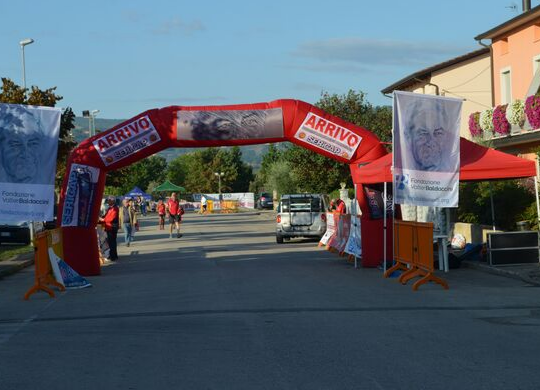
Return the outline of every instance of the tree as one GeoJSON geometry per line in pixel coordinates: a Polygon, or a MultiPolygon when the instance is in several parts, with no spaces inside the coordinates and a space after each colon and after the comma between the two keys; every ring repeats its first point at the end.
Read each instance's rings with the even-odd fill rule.
{"type": "Polygon", "coordinates": [[[266,188],[270,188],[277,191],[279,195],[290,193],[296,193],[299,189],[297,183],[297,179],[294,174],[292,169],[290,163],[286,161],[276,161],[268,167],[267,177],[266,188]]]}
{"type": "MultiPolygon", "coordinates": [[[[55,93],[57,87],[54,87],[42,90],[35,86],[32,86],[27,96],[25,96],[25,89],[7,78],[1,78],[2,86],[0,92],[0,103],[23,104],[52,107],[55,107],[57,102],[63,99],[63,97],[55,93]]],[[[73,148],[76,144],[71,133],[75,126],[74,125],[75,116],[71,108],[67,107],[63,112],[61,118],[57,159],[56,185],[60,186],[64,176],[67,163],[67,158],[73,148]]]]}
{"type": "Polygon", "coordinates": [[[151,156],[129,166],[108,174],[105,185],[119,188],[120,193],[126,193],[136,186],[144,190],[148,188],[149,184],[153,181],[163,182],[166,177],[167,163],[164,157],[157,156],[151,156]]]}
{"type": "Polygon", "coordinates": [[[207,148],[179,156],[169,164],[169,169],[167,174],[168,178],[176,184],[183,185],[188,192],[197,193],[210,193],[218,191],[218,179],[214,173],[224,173],[221,179],[221,187],[222,191],[243,192],[247,190],[250,181],[253,179],[252,168],[242,161],[242,155],[239,147],[234,147],[230,149],[224,148],[207,148]]]}
{"type": "Polygon", "coordinates": [[[265,190],[270,191],[273,189],[269,188],[265,188],[268,180],[268,175],[269,169],[273,163],[277,161],[282,157],[282,153],[275,144],[269,144],[267,152],[263,155],[260,169],[255,176],[254,180],[251,182],[249,187],[250,191],[257,193],[265,191],[265,190]]]}

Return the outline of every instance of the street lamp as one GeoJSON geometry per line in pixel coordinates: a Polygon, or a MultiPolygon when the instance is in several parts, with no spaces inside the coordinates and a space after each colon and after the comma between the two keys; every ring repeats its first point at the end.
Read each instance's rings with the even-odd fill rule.
{"type": "Polygon", "coordinates": [[[215,172],[214,175],[218,177],[218,185],[219,201],[223,200],[222,199],[221,190],[221,177],[225,176],[223,172],[215,172]]]}
{"type": "Polygon", "coordinates": [[[91,137],[96,134],[95,133],[95,119],[96,115],[100,112],[100,110],[96,110],[88,111],[90,110],[85,110],[81,112],[84,118],[85,117],[89,118],[89,136],[91,137]]]}
{"type": "Polygon", "coordinates": [[[19,42],[20,46],[21,46],[22,56],[22,61],[23,81],[23,86],[25,95],[26,97],[26,84],[25,65],[25,52],[24,47],[35,42],[34,41],[33,39],[28,38],[19,42]]]}

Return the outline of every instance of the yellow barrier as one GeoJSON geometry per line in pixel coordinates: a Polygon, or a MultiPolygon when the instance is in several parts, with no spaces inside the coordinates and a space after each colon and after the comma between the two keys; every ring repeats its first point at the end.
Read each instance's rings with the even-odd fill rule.
{"type": "Polygon", "coordinates": [[[24,300],[28,300],[32,294],[38,291],[43,291],[49,294],[50,298],[55,296],[53,290],[48,286],[56,286],[60,291],[64,291],[65,287],[60,283],[56,281],[53,275],[48,252],[48,248],[52,247],[54,252],[58,255],[62,255],[62,240],[61,229],[55,229],[51,231],[40,232],[35,235],[34,242],[35,264],[35,281],[33,286],[28,290],[24,296],[24,300]]]}
{"type": "Polygon", "coordinates": [[[221,213],[234,213],[238,212],[238,203],[240,203],[236,200],[229,200],[225,201],[221,201],[221,213]]]}

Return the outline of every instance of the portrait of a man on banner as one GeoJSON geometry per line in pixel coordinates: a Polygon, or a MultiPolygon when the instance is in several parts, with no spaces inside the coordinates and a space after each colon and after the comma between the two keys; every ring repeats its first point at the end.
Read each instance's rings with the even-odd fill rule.
{"type": "Polygon", "coordinates": [[[54,180],[56,172],[56,159],[58,144],[61,110],[56,108],[9,104],[0,104],[0,186],[2,190],[0,201],[0,220],[9,221],[41,221],[53,219],[54,193],[54,180]]]}
{"type": "Polygon", "coordinates": [[[459,168],[460,164],[459,145],[459,126],[462,101],[458,99],[396,91],[394,97],[394,179],[396,191],[396,203],[402,203],[425,206],[456,207],[458,199],[459,168]]]}

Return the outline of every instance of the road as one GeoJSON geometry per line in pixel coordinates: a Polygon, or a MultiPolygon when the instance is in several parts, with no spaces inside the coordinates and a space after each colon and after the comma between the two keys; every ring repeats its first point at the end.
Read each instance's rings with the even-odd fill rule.
{"type": "Polygon", "coordinates": [[[540,290],[521,282],[468,269],[453,270],[446,276],[451,288],[447,292],[435,284],[422,286],[418,293],[392,279],[383,279],[377,269],[355,269],[343,260],[306,240],[277,245],[274,240],[272,213],[263,212],[259,215],[186,215],[182,239],[172,239],[156,228],[156,217],[146,217],[130,248],[120,245],[120,262],[103,267],[102,276],[90,278],[93,288],[67,291],[54,299],[39,293],[26,302],[21,298],[33,281],[32,268],[0,281],[0,390],[45,388],[64,389],[456,389],[538,389],[540,381],[540,290]]]}

